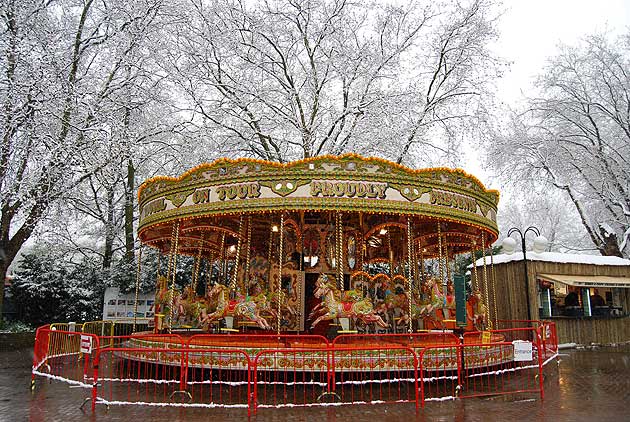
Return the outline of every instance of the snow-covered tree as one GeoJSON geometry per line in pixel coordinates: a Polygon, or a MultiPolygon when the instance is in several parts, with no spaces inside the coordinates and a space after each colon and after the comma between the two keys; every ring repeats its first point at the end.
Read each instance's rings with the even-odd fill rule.
{"type": "MultiPolygon", "coordinates": [[[[571,202],[561,192],[551,191],[547,188],[541,187],[541,191],[536,191],[535,186],[531,184],[526,196],[517,188],[511,193],[509,189],[501,190],[502,198],[498,214],[498,224],[501,233],[506,233],[512,227],[524,229],[529,226],[535,226],[541,230],[541,234],[548,239],[548,251],[568,252],[567,251],[577,252],[591,251],[595,249],[586,231],[579,221],[579,217],[571,202]]],[[[520,242],[517,242],[517,250],[521,248],[520,242]]],[[[528,246],[533,239],[533,237],[528,239],[528,246]]]]}
{"type": "MultiPolygon", "coordinates": [[[[46,238],[39,240],[67,254],[68,262],[98,262],[111,274],[107,284],[130,276],[119,277],[120,267],[132,272],[134,254],[135,180],[151,177],[157,172],[171,174],[220,156],[253,156],[276,161],[353,151],[392,159],[410,165],[455,163],[466,131],[480,129],[500,64],[485,48],[495,35],[493,0],[466,0],[452,3],[424,1],[395,5],[378,2],[358,3],[345,0],[272,0],[261,2],[241,0],[141,0],[130,2],[83,0],[8,0],[0,2],[0,137],[0,279],[45,218],[46,238]]],[[[4,286],[0,282],[0,313],[4,286]]]]}
{"type": "MultiPolygon", "coordinates": [[[[120,142],[111,147],[115,133],[125,129],[124,118],[134,111],[134,89],[145,74],[135,66],[142,51],[135,46],[162,3],[158,0],[144,0],[130,4],[72,0],[53,2],[7,0],[0,3],[0,101],[2,108],[0,165],[0,280],[4,280],[8,268],[25,242],[30,238],[37,225],[54,204],[65,198],[84,182],[102,172],[115,160],[122,159],[125,173],[131,156],[120,142]]],[[[0,313],[2,305],[4,283],[0,283],[0,313]]],[[[131,195],[125,196],[133,199],[133,186],[128,184],[131,195]]],[[[117,138],[135,139],[139,137],[123,135],[117,138]]]]}
{"type": "Polygon", "coordinates": [[[68,266],[60,259],[58,255],[44,250],[39,250],[24,256],[11,286],[12,299],[18,304],[18,318],[35,326],[52,322],[82,321],[100,319],[105,284],[101,282],[102,275],[98,266],[88,261],[84,261],[79,265],[68,266]]]}
{"type": "Polygon", "coordinates": [[[238,0],[182,0],[182,17],[169,33],[170,51],[164,66],[177,80],[190,105],[188,110],[200,128],[207,129],[224,155],[246,155],[279,162],[325,154],[340,154],[349,151],[386,157],[400,163],[446,163],[455,161],[466,123],[478,123],[484,114],[491,82],[496,77],[497,63],[485,47],[495,36],[492,1],[483,0],[448,2],[418,1],[395,6],[389,4],[352,2],[345,0],[272,0],[261,2],[238,0]]]}
{"type": "Polygon", "coordinates": [[[630,112],[630,33],[613,40],[606,34],[587,36],[579,46],[560,46],[558,54],[550,59],[545,71],[538,79],[539,96],[529,100],[526,111],[512,116],[507,129],[493,137],[488,156],[489,163],[500,171],[508,181],[532,184],[543,183],[560,191],[570,200],[578,214],[579,219],[595,247],[604,255],[628,256],[630,252],[630,112]]]}

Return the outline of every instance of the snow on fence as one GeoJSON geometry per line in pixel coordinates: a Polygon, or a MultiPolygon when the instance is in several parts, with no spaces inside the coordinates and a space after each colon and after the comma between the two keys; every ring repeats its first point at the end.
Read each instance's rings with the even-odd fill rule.
{"type": "Polygon", "coordinates": [[[360,347],[329,347],[325,349],[291,349],[265,350],[258,353],[253,361],[254,409],[272,407],[323,406],[357,404],[394,403],[418,403],[417,374],[417,358],[414,350],[402,346],[386,348],[364,346],[360,347]]]}
{"type": "Polygon", "coordinates": [[[234,350],[228,351],[220,349],[197,349],[193,352],[184,348],[121,348],[100,349],[96,357],[99,367],[93,377],[99,384],[93,388],[94,405],[99,403],[110,405],[126,405],[131,404],[151,406],[214,407],[232,407],[249,409],[251,382],[249,378],[249,370],[236,370],[242,367],[250,368],[249,356],[244,351],[234,350]],[[193,368],[187,366],[192,353],[203,364],[193,368]],[[221,365],[211,364],[221,361],[221,365]]]}
{"type": "Polygon", "coordinates": [[[229,407],[246,409],[248,413],[271,407],[319,406],[389,403],[414,403],[417,408],[430,401],[483,396],[525,393],[544,395],[542,376],[544,366],[557,356],[556,324],[545,322],[530,328],[518,328],[469,333],[459,337],[449,333],[421,333],[365,335],[340,335],[332,342],[319,335],[285,335],[207,334],[184,337],[176,334],[99,335],[112,329],[108,324],[84,324],[81,332],[68,325],[54,324],[37,329],[33,365],[33,378],[40,376],[91,389],[92,409],[96,404],[199,407],[229,407]]]}
{"type": "Polygon", "coordinates": [[[100,338],[93,334],[86,334],[75,331],[63,331],[57,328],[70,328],[66,326],[52,325],[41,327],[36,331],[32,372],[32,387],[36,376],[40,376],[54,380],[64,381],[70,384],[86,388],[91,388],[91,384],[86,381],[88,374],[93,362],[95,353],[99,346],[100,338]]]}

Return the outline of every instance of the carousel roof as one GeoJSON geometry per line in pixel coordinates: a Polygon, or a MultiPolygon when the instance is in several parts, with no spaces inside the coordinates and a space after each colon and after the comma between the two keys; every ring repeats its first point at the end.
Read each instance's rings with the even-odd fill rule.
{"type": "MultiPolygon", "coordinates": [[[[139,236],[146,244],[170,237],[169,227],[176,221],[183,222],[182,247],[186,248],[186,237],[190,235],[191,245],[199,243],[200,236],[193,235],[194,231],[205,225],[237,237],[239,232],[233,216],[248,215],[264,220],[264,213],[296,212],[309,214],[302,221],[322,212],[337,211],[344,213],[344,219],[360,214],[385,215],[401,220],[411,216],[419,229],[415,232],[428,238],[435,235],[432,230],[422,230],[422,223],[439,221],[450,222],[463,228],[457,230],[463,237],[451,236],[453,244],[470,242],[464,237],[486,233],[488,242],[497,238],[496,212],[499,195],[498,191],[486,189],[479,180],[460,169],[437,168],[413,169],[380,158],[367,158],[352,153],[341,156],[323,156],[286,163],[280,163],[244,158],[234,160],[225,158],[195,167],[178,177],[155,177],[143,183],[138,192],[140,209],[139,236]]],[[[204,241],[216,243],[218,238],[206,237],[204,241]]],[[[381,222],[375,219],[369,230],[381,222]]]]}

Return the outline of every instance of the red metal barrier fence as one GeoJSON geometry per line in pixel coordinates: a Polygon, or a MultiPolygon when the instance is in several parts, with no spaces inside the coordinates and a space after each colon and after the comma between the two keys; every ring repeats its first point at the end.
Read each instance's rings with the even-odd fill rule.
{"type": "Polygon", "coordinates": [[[39,328],[36,332],[32,373],[32,386],[34,385],[35,375],[62,381],[85,388],[91,388],[92,384],[87,381],[89,371],[94,361],[94,353],[99,347],[99,337],[93,334],[86,334],[74,331],[63,331],[45,326],[39,328]]]}
{"type": "Polygon", "coordinates": [[[245,352],[237,350],[228,351],[219,349],[198,349],[193,352],[187,349],[159,348],[146,349],[142,348],[109,348],[98,352],[97,357],[99,365],[93,377],[99,382],[93,393],[94,401],[93,406],[97,403],[112,405],[137,404],[153,406],[166,404],[176,406],[205,407],[237,407],[250,409],[251,386],[250,369],[240,370],[252,367],[249,357],[245,352]],[[187,366],[192,353],[204,364],[193,368],[187,366]],[[179,365],[166,364],[163,362],[179,362],[179,365]]]}
{"type": "Polygon", "coordinates": [[[365,346],[360,348],[354,347],[327,348],[318,350],[302,349],[266,350],[258,353],[254,360],[254,408],[272,407],[383,403],[393,403],[412,402],[418,404],[417,373],[417,357],[412,349],[399,346],[386,349],[365,346]]]}
{"type": "MultiPolygon", "coordinates": [[[[36,333],[33,363],[33,378],[40,376],[62,381],[89,389],[93,409],[99,403],[110,405],[131,404],[153,406],[227,407],[247,409],[248,415],[260,408],[389,403],[413,403],[424,406],[426,401],[508,394],[537,393],[544,397],[542,368],[558,354],[555,324],[544,322],[528,328],[508,328],[483,332],[466,333],[460,336],[445,332],[365,335],[340,335],[331,342],[320,335],[288,335],[206,334],[183,336],[176,334],[141,334],[118,336],[72,331],[60,324],[40,327],[36,333]],[[516,346],[525,346],[525,359],[517,356],[516,346]]],[[[83,324],[93,332],[107,332],[103,328],[83,324]]]]}

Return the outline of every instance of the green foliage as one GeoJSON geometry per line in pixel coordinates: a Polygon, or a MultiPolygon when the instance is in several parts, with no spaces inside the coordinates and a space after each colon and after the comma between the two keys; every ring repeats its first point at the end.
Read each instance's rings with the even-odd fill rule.
{"type": "MultiPolygon", "coordinates": [[[[463,254],[456,257],[455,262],[455,274],[465,275],[468,270],[469,272],[469,267],[473,262],[470,254],[463,254]]],[[[497,245],[492,247],[492,254],[496,255],[501,253],[502,247],[501,245],[497,245]]],[[[475,260],[483,257],[483,254],[481,250],[477,250],[475,253],[475,260]]],[[[486,252],[487,262],[490,265],[490,253],[489,251],[486,252]]],[[[470,281],[470,276],[467,276],[466,279],[470,281]]]]}
{"type": "Polygon", "coordinates": [[[102,311],[103,293],[106,285],[103,281],[103,272],[95,263],[85,260],[78,265],[74,264],[61,262],[52,255],[41,252],[24,255],[10,290],[18,312],[17,319],[36,326],[52,322],[81,321],[99,319],[102,311]]]}
{"type": "MultiPolygon", "coordinates": [[[[45,248],[36,248],[34,252],[28,254],[23,257],[10,289],[12,300],[17,310],[17,320],[36,326],[53,322],[85,321],[102,319],[104,290],[109,286],[117,286],[124,294],[135,290],[137,269],[136,264],[123,259],[113,262],[110,269],[102,269],[99,262],[85,259],[79,263],[66,260],[45,248]]],[[[140,291],[145,292],[154,290],[156,285],[157,253],[147,248],[143,252],[140,274],[140,291]]],[[[179,289],[190,284],[194,260],[190,257],[178,256],[176,282],[179,289]]],[[[160,265],[163,275],[167,270],[168,257],[162,257],[160,265]]],[[[205,280],[203,270],[199,275],[205,280]]]]}
{"type": "MultiPolygon", "coordinates": [[[[146,292],[152,291],[156,288],[157,270],[159,268],[162,275],[166,275],[168,268],[168,256],[162,256],[158,266],[158,254],[156,250],[149,248],[143,248],[142,261],[140,267],[140,278],[139,291],[146,292]]],[[[138,269],[136,263],[129,263],[126,259],[121,259],[113,264],[111,269],[107,272],[109,277],[109,281],[108,285],[118,287],[121,293],[128,293],[135,290],[138,269]]],[[[180,289],[191,283],[194,262],[194,258],[180,255],[177,259],[176,284],[180,289]]],[[[204,276],[203,271],[199,275],[204,276]]]]}
{"type": "Polygon", "coordinates": [[[4,332],[17,333],[34,332],[35,328],[27,323],[20,321],[10,321],[4,320],[0,326],[4,332]]]}

